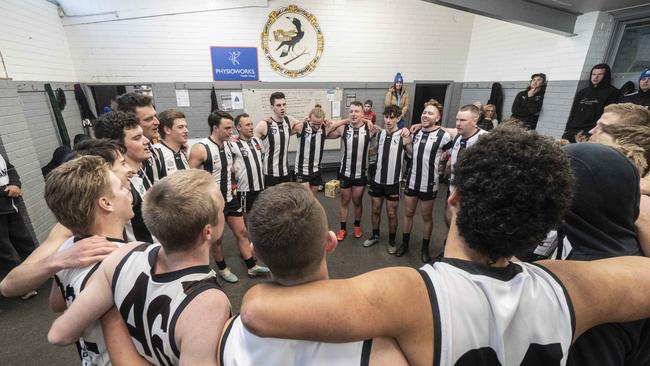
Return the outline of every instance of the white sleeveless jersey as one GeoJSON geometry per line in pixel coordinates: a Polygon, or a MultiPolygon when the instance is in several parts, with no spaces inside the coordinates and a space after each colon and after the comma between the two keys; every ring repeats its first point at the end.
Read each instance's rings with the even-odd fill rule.
{"type": "Polygon", "coordinates": [[[116,305],[129,330],[132,340],[141,356],[155,365],[178,365],[180,357],[180,350],[175,340],[176,322],[184,309],[198,294],[210,289],[220,289],[213,270],[207,265],[196,266],[161,274],[155,274],[153,270],[161,245],[157,244],[142,244],[134,249],[123,258],[116,268],[112,281],[113,296],[116,305]]]}
{"type": "Polygon", "coordinates": [[[206,149],[207,159],[203,164],[203,168],[213,176],[213,178],[219,187],[224,198],[225,202],[229,202],[233,199],[232,180],[233,154],[231,145],[229,141],[223,142],[223,147],[221,147],[209,137],[204,139],[200,142],[206,149]]]}
{"type": "Polygon", "coordinates": [[[159,158],[162,163],[163,167],[163,173],[165,177],[179,170],[183,170],[190,169],[187,157],[184,151],[180,150],[177,152],[173,150],[169,147],[163,142],[157,144],[155,144],[154,147],[159,155],[159,158]]]}
{"type": "Polygon", "coordinates": [[[355,128],[348,124],[346,124],[342,135],[343,151],[340,170],[341,175],[349,179],[360,179],[365,176],[370,138],[370,132],[366,123],[358,128],[355,128]]]}
{"type": "Polygon", "coordinates": [[[295,173],[304,176],[310,176],[320,171],[320,166],[322,159],[324,148],[323,150],[326,136],[324,132],[324,126],[321,126],[318,131],[315,132],[310,124],[306,122],[304,124],[302,133],[298,136],[299,140],[299,146],[296,152],[295,167],[295,173]]]}
{"type": "Polygon", "coordinates": [[[262,144],[258,138],[253,137],[248,141],[239,139],[235,142],[231,142],[232,151],[234,162],[234,166],[235,176],[237,180],[237,191],[241,192],[260,191],[264,189],[263,165],[263,148],[262,144]]]}
{"type": "Polygon", "coordinates": [[[373,179],[375,183],[386,185],[392,185],[398,183],[402,174],[403,160],[405,151],[402,137],[399,129],[390,134],[387,130],[382,130],[377,137],[377,160],[376,171],[373,179]]]}
{"type": "Polygon", "coordinates": [[[270,365],[296,366],[363,365],[368,365],[372,342],[371,340],[338,344],[273,338],[262,338],[250,333],[243,325],[238,314],[227,327],[220,342],[220,366],[247,366],[270,365]]]}
{"type": "Polygon", "coordinates": [[[458,259],[443,258],[442,261],[423,266],[420,271],[428,290],[432,306],[434,323],[434,365],[480,366],[495,365],[565,365],[575,329],[575,317],[571,302],[563,286],[552,273],[540,266],[527,263],[512,263],[506,268],[494,268],[458,259]]]}
{"type": "MultiPolygon", "coordinates": [[[[455,177],[455,166],[458,159],[458,154],[461,148],[466,149],[470,147],[477,142],[480,136],[488,133],[489,132],[478,128],[476,132],[473,135],[466,139],[464,139],[459,135],[457,135],[454,141],[451,153],[451,167],[450,182],[452,182],[455,177]]],[[[450,183],[449,190],[451,191],[453,188],[453,183],[450,183]]]]}
{"type": "Polygon", "coordinates": [[[275,177],[283,177],[289,175],[288,166],[288,150],[290,134],[290,123],[288,117],[285,116],[283,120],[279,124],[275,121],[269,122],[263,121],[259,123],[267,123],[267,136],[263,139],[264,147],[264,174],[275,177]]]}
{"type": "Polygon", "coordinates": [[[407,182],[407,186],[409,189],[424,193],[430,193],[438,190],[438,167],[443,149],[452,139],[448,133],[440,128],[433,131],[427,131],[419,130],[413,137],[412,143],[413,149],[413,164],[407,182]]]}
{"type": "MultiPolygon", "coordinates": [[[[97,321],[84,331],[81,337],[77,340],[76,344],[81,360],[82,366],[98,366],[111,364],[99,321],[97,321]]],[[[100,262],[92,265],[80,268],[65,269],[58,272],[54,275],[55,282],[59,288],[68,308],[84,288],[90,278],[100,265],[100,262]]],[[[58,251],[62,251],[71,248],[79,238],[71,237],[60,246],[58,251]]],[[[108,240],[120,246],[124,244],[124,240],[107,238],[108,240]]]]}

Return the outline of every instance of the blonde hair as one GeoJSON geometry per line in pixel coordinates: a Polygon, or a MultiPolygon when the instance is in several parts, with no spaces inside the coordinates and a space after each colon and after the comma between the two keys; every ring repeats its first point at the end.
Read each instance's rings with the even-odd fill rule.
{"type": "Polygon", "coordinates": [[[641,176],[645,176],[648,169],[648,163],[646,159],[646,151],[641,147],[637,145],[628,143],[621,143],[616,140],[614,142],[607,140],[603,135],[596,135],[591,138],[589,142],[593,142],[611,147],[620,152],[628,158],[636,168],[641,176]]]}
{"type": "Polygon", "coordinates": [[[192,169],[188,170],[182,170],[164,178],[152,186],[145,196],[142,208],[142,213],[145,224],[150,231],[161,243],[166,251],[182,251],[192,248],[198,236],[206,225],[216,225],[218,220],[218,214],[223,208],[223,200],[216,201],[211,195],[209,187],[218,190],[211,175],[203,170],[192,169]]]}
{"type": "MultiPolygon", "coordinates": [[[[604,125],[600,127],[604,133],[610,135],[615,141],[617,143],[621,145],[634,145],[639,147],[644,151],[644,155],[647,163],[650,164],[650,127],[637,125],[604,125]]],[[[648,167],[640,174],[643,176],[648,173],[648,167]]]]}
{"type": "Polygon", "coordinates": [[[309,117],[313,117],[319,119],[325,119],[325,113],[320,104],[316,104],[309,114],[309,117]]]}
{"type": "Polygon", "coordinates": [[[618,115],[620,119],[619,125],[631,125],[650,126],[650,110],[642,106],[631,103],[620,103],[618,104],[613,104],[607,105],[604,109],[604,113],[608,112],[613,113],[618,115]]]}
{"type": "Polygon", "coordinates": [[[424,108],[429,107],[427,106],[432,106],[438,109],[440,115],[442,115],[443,111],[443,106],[440,102],[435,99],[430,99],[430,100],[424,103],[424,108]]]}
{"type": "Polygon", "coordinates": [[[52,171],[45,183],[45,199],[48,206],[61,224],[71,230],[75,236],[83,236],[92,235],[90,231],[95,219],[97,200],[103,195],[109,194],[112,198],[110,186],[110,167],[102,158],[95,156],[82,156],[65,163],[52,171]]]}
{"type": "Polygon", "coordinates": [[[494,114],[493,118],[496,119],[498,118],[497,113],[497,109],[495,105],[493,104],[486,104],[483,109],[484,113],[489,109],[487,108],[493,109],[494,114]]]}

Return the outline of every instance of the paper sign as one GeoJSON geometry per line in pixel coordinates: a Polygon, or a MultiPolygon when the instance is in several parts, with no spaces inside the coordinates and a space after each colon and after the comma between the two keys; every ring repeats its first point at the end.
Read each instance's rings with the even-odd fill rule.
{"type": "Polygon", "coordinates": [[[231,92],[231,97],[232,109],[236,110],[243,109],[244,109],[243,93],[241,92],[231,92]]]}
{"type": "Polygon", "coordinates": [[[185,89],[186,90],[175,90],[176,94],[176,98],[177,106],[180,107],[190,107],[189,91],[185,89]]]}

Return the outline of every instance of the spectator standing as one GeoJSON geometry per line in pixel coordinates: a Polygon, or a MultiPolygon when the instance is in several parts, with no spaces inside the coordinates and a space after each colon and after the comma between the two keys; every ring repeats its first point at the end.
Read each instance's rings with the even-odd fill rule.
{"type": "Polygon", "coordinates": [[[617,101],[618,97],[618,89],[610,84],[611,78],[611,71],[609,65],[603,63],[595,65],[592,69],[590,75],[590,85],[580,90],[576,93],[569,117],[562,138],[566,139],[571,142],[576,142],[575,136],[579,133],[584,133],[593,128],[600,117],[603,113],[604,107],[617,101]]]}
{"type": "Polygon", "coordinates": [[[370,120],[373,124],[376,123],[376,114],[373,110],[372,112],[373,105],[373,101],[368,99],[364,103],[364,118],[370,120]]]}
{"type": "Polygon", "coordinates": [[[632,92],[624,95],[623,96],[620,101],[620,103],[632,103],[640,105],[650,109],[650,68],[648,68],[639,76],[639,86],[638,90],[632,92]]]}
{"type": "Polygon", "coordinates": [[[512,117],[519,119],[524,123],[525,127],[532,130],[536,129],[537,124],[542,107],[547,81],[545,73],[537,73],[532,75],[527,89],[518,93],[513,102],[512,109],[512,117]]]}
{"type": "Polygon", "coordinates": [[[403,85],[403,79],[402,74],[398,72],[395,76],[393,85],[390,86],[387,92],[385,97],[384,104],[386,106],[394,104],[400,107],[402,111],[402,113],[399,119],[398,126],[400,129],[406,126],[407,122],[406,123],[405,117],[408,111],[409,99],[408,93],[404,90],[403,85]]]}

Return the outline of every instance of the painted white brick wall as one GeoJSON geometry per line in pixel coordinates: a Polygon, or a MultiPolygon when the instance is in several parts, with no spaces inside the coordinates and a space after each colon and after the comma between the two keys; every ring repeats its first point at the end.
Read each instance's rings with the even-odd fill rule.
{"type": "Polygon", "coordinates": [[[64,26],[77,73],[81,82],[137,82],[212,81],[209,46],[255,46],[259,48],[260,80],[265,81],[288,81],[272,70],[261,52],[260,33],[270,11],[284,5],[296,3],[316,15],[325,37],[325,51],[317,69],[307,76],[295,81],[391,81],[396,71],[400,71],[406,80],[458,80],[463,78],[474,16],[469,14],[418,0],[397,0],[319,1],[313,0],[291,1],[269,1],[269,7],[254,7],[88,24],[64,26]]]}
{"type": "MultiPolygon", "coordinates": [[[[1,0],[0,5],[0,13],[2,17],[0,24],[0,50],[4,58],[9,78],[16,80],[74,81],[77,79],[68,45],[68,41],[55,5],[44,0],[1,0]]],[[[4,71],[0,69],[0,77],[5,77],[4,71]]]]}
{"type": "Polygon", "coordinates": [[[545,72],[550,80],[574,80],[579,78],[582,71],[599,15],[598,11],[579,16],[575,28],[576,36],[570,37],[561,36],[522,26],[479,16],[475,16],[466,70],[464,76],[464,81],[506,81],[527,80],[534,72],[545,72]]]}

